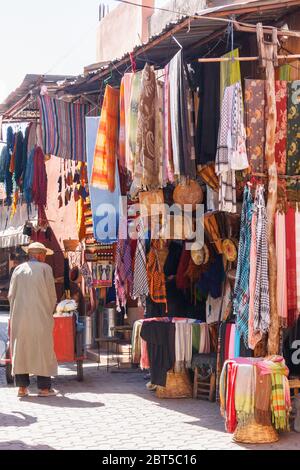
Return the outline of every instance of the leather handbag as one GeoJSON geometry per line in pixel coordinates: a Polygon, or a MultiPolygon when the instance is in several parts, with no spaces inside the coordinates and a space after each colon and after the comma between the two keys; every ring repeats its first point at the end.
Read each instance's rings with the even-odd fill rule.
{"type": "Polygon", "coordinates": [[[201,204],[203,200],[203,192],[201,187],[197,181],[193,180],[189,180],[184,183],[179,183],[176,187],[173,194],[174,203],[182,205],[189,204],[193,205],[193,210],[195,210],[197,204],[201,204]]]}

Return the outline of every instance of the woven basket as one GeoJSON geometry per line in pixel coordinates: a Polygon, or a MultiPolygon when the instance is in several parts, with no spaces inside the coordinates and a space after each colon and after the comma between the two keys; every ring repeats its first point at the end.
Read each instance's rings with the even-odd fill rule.
{"type": "Polygon", "coordinates": [[[78,240],[74,240],[71,239],[67,240],[63,240],[64,247],[65,251],[76,251],[77,248],[79,244],[79,242],[78,240]]]}
{"type": "Polygon", "coordinates": [[[158,386],[156,390],[156,397],[159,398],[171,399],[184,398],[192,398],[192,385],[187,371],[186,370],[182,372],[177,372],[169,371],[167,374],[167,378],[166,387],[158,386]]]}
{"type": "Polygon", "coordinates": [[[245,426],[238,426],[233,438],[235,442],[251,444],[261,444],[277,442],[279,439],[279,437],[272,425],[262,425],[254,422],[245,426]]]}

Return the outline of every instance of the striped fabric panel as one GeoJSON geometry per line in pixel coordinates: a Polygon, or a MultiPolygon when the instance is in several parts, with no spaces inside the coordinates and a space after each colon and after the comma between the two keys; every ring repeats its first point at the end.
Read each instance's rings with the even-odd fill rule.
{"type": "Polygon", "coordinates": [[[97,116],[96,110],[92,110],[91,105],[73,104],[52,98],[47,95],[39,96],[39,105],[41,117],[43,134],[43,146],[44,153],[57,156],[66,159],[70,159],[76,161],[86,161],[86,152],[85,119],[85,115],[97,116]]]}

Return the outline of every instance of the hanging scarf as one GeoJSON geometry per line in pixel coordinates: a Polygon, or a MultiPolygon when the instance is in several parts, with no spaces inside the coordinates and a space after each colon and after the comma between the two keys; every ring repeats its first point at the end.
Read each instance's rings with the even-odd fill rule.
{"type": "MultiPolygon", "coordinates": [[[[241,82],[241,78],[240,63],[238,60],[231,60],[233,61],[220,62],[220,99],[222,103],[225,88],[238,82],[241,82]]],[[[239,49],[235,49],[223,55],[222,57],[227,58],[239,58],[239,49]]]]}
{"type": "Polygon", "coordinates": [[[128,125],[128,134],[130,153],[129,158],[127,162],[127,167],[128,171],[133,172],[134,168],[134,163],[136,160],[136,153],[138,121],[138,115],[140,99],[141,91],[142,78],[142,74],[143,73],[139,72],[133,75],[131,85],[131,92],[129,108],[128,125]]]}
{"type": "Polygon", "coordinates": [[[288,326],[293,326],[296,318],[297,308],[297,284],[296,261],[296,257],[295,218],[295,208],[290,207],[286,214],[286,249],[287,283],[287,292],[288,314],[288,326]]]}
{"type": "Polygon", "coordinates": [[[121,81],[120,90],[120,101],[119,132],[119,147],[118,151],[119,169],[123,172],[125,171],[126,165],[126,130],[125,107],[125,78],[123,77],[121,81]]]}
{"type": "Polygon", "coordinates": [[[252,198],[250,190],[246,185],[244,192],[244,198],[241,217],[241,222],[238,259],[234,295],[234,300],[233,305],[234,313],[237,317],[236,322],[237,329],[244,340],[245,345],[248,346],[248,331],[249,309],[249,286],[250,264],[251,231],[252,209],[252,198]]]}
{"type": "MultiPolygon", "coordinates": [[[[276,111],[277,115],[275,139],[275,158],[277,169],[278,175],[286,175],[286,159],[287,137],[287,82],[283,81],[275,81],[276,103],[276,111]]],[[[277,193],[278,197],[277,206],[282,209],[285,207],[286,191],[286,181],[282,178],[278,178],[278,188],[277,193]]]]}
{"type": "Polygon", "coordinates": [[[149,289],[147,273],[146,264],[145,234],[144,225],[142,217],[137,228],[138,234],[137,244],[135,256],[134,269],[133,290],[132,299],[138,299],[140,304],[145,307],[146,302],[146,298],[149,294],[149,289]]]}
{"type": "Polygon", "coordinates": [[[155,152],[155,105],[157,97],[156,86],[156,79],[154,70],[150,65],[146,64],[142,73],[141,93],[138,114],[136,152],[136,158],[134,166],[134,180],[136,188],[140,189],[145,188],[155,188],[159,186],[159,159],[155,152]]]}
{"type": "Polygon", "coordinates": [[[32,201],[32,186],[33,182],[34,164],[35,149],[33,148],[30,152],[28,158],[25,174],[23,185],[23,191],[26,203],[30,205],[32,201]]]}
{"type": "Polygon", "coordinates": [[[265,82],[262,80],[245,79],[245,104],[246,126],[246,132],[247,138],[246,143],[247,149],[247,153],[249,157],[250,165],[252,172],[257,173],[264,173],[265,136],[265,82]]]}
{"type": "Polygon", "coordinates": [[[107,85],[105,91],[105,93],[97,135],[94,156],[93,167],[91,181],[91,185],[100,189],[109,190],[111,193],[115,191],[116,156],[116,150],[118,126],[119,98],[119,91],[107,85]]]}
{"type": "Polygon", "coordinates": [[[131,250],[130,241],[128,238],[124,239],[119,239],[117,244],[116,259],[115,283],[116,293],[117,310],[121,312],[121,308],[126,308],[127,301],[131,294],[132,290],[133,277],[132,268],[131,250]]]}
{"type": "Polygon", "coordinates": [[[5,172],[9,158],[9,153],[7,145],[2,148],[0,159],[0,183],[4,183],[5,181],[5,172]]]}
{"type": "Polygon", "coordinates": [[[232,109],[234,93],[234,85],[226,88],[224,94],[222,105],[217,149],[216,160],[216,173],[219,177],[219,210],[236,213],[236,184],[235,171],[232,171],[230,157],[230,148],[231,144],[229,138],[231,130],[232,120],[232,109]]]}
{"type": "Polygon", "coordinates": [[[253,350],[258,342],[262,339],[262,335],[260,331],[258,332],[254,332],[254,323],[255,301],[255,293],[257,274],[257,262],[256,264],[257,252],[256,230],[257,224],[257,213],[255,210],[253,213],[251,227],[251,238],[250,261],[249,289],[249,320],[248,327],[249,325],[248,340],[248,346],[253,350]]]}
{"type": "Polygon", "coordinates": [[[33,164],[34,166],[33,170],[32,191],[32,198],[34,203],[39,206],[47,206],[47,184],[48,186],[44,152],[40,147],[36,147],[34,155],[34,160],[33,164]]]}
{"type": "MultiPolygon", "coordinates": [[[[299,81],[292,82],[288,82],[288,110],[287,133],[287,167],[286,171],[287,175],[300,175],[300,141],[299,137],[300,133],[300,103],[297,99],[297,95],[299,88],[299,81]]],[[[287,184],[287,193],[289,201],[297,201],[299,198],[297,192],[300,186],[297,180],[290,180],[287,184]]]]}
{"type": "Polygon", "coordinates": [[[297,313],[299,316],[300,312],[300,213],[297,209],[295,216],[296,217],[295,221],[296,239],[296,279],[297,299],[297,313]]]}
{"type": "Polygon", "coordinates": [[[133,73],[125,73],[123,78],[124,86],[124,102],[125,124],[125,168],[126,172],[132,171],[132,164],[130,155],[129,136],[129,119],[130,103],[131,93],[132,79],[133,73]]]}
{"type": "Polygon", "coordinates": [[[24,143],[23,132],[19,131],[16,136],[16,145],[15,154],[14,171],[14,175],[15,181],[18,186],[21,184],[21,178],[23,174],[24,167],[23,166],[23,147],[24,143]]]}
{"type": "Polygon", "coordinates": [[[166,313],[168,312],[167,299],[165,276],[163,269],[159,262],[158,251],[160,247],[160,240],[152,240],[151,248],[148,257],[147,270],[148,276],[148,280],[150,295],[153,302],[158,303],[162,303],[166,305],[166,313]]]}
{"type": "Polygon", "coordinates": [[[237,424],[237,420],[235,408],[235,399],[234,401],[235,391],[236,378],[238,366],[234,361],[225,361],[222,371],[220,379],[220,407],[222,416],[225,418],[225,423],[226,431],[230,433],[234,433],[236,429],[237,424]]]}
{"type": "Polygon", "coordinates": [[[164,181],[165,185],[169,180],[170,184],[174,182],[174,167],[172,145],[171,131],[170,110],[170,93],[169,70],[169,64],[165,68],[164,94],[164,138],[165,158],[164,160],[165,164],[164,181]]]}
{"type": "Polygon", "coordinates": [[[243,99],[242,90],[240,82],[237,82],[234,86],[233,105],[231,110],[232,114],[231,123],[231,128],[230,143],[231,141],[230,157],[229,157],[231,169],[236,170],[243,170],[249,167],[247,154],[246,149],[246,133],[244,124],[244,120],[243,99]]]}
{"type": "Polygon", "coordinates": [[[269,331],[270,321],[269,283],[268,270],[268,252],[267,229],[267,216],[264,195],[264,187],[259,185],[257,188],[256,196],[254,206],[257,213],[256,238],[256,280],[255,289],[254,312],[254,332],[260,332],[265,335],[269,331]]]}
{"type": "Polygon", "coordinates": [[[255,384],[256,376],[255,366],[248,364],[239,364],[236,377],[235,394],[235,407],[237,416],[238,424],[242,426],[249,424],[253,421],[254,417],[255,384]]]}
{"type": "Polygon", "coordinates": [[[286,228],[285,223],[286,215],[276,211],[275,228],[276,247],[277,267],[277,272],[281,274],[277,278],[277,306],[278,314],[282,327],[286,328],[287,326],[288,311],[287,306],[287,276],[286,235],[286,228]]]}
{"type": "Polygon", "coordinates": [[[165,179],[164,172],[165,149],[164,148],[164,115],[163,111],[164,103],[164,94],[163,82],[157,81],[156,85],[157,91],[156,91],[155,114],[155,157],[158,162],[158,183],[159,187],[163,187],[165,179]]]}

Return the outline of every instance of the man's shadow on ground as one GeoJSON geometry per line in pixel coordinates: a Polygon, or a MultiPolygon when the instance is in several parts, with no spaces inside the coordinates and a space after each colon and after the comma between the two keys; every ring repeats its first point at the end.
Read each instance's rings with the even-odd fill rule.
{"type": "Polygon", "coordinates": [[[43,397],[39,397],[36,395],[30,395],[19,400],[23,402],[34,403],[41,405],[51,406],[61,408],[76,408],[80,409],[89,408],[99,408],[105,406],[102,402],[92,402],[76,399],[72,399],[65,396],[61,394],[56,395],[58,396],[43,397]]]}
{"type": "Polygon", "coordinates": [[[17,411],[13,411],[12,414],[8,414],[0,413],[0,427],[22,427],[29,426],[37,422],[37,418],[21,412],[17,411]]]}

